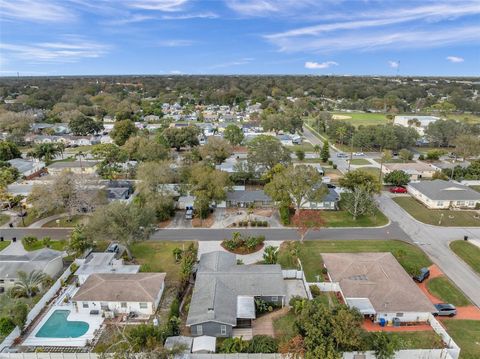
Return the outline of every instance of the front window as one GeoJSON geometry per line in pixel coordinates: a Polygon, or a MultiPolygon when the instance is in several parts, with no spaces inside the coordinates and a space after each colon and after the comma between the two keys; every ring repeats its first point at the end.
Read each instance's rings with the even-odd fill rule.
{"type": "Polygon", "coordinates": [[[140,303],[139,305],[141,309],[147,309],[148,307],[147,303],[140,303]]]}
{"type": "Polygon", "coordinates": [[[89,308],[89,306],[88,302],[84,302],[82,303],[83,307],[84,308],[89,308]]]}
{"type": "Polygon", "coordinates": [[[221,325],[221,335],[226,335],[226,325],[221,325]]]}
{"type": "Polygon", "coordinates": [[[203,329],[202,325],[197,325],[197,335],[203,335],[203,329]]]}
{"type": "Polygon", "coordinates": [[[437,202],[437,206],[443,206],[443,202],[439,201],[441,202],[437,202]]]}
{"type": "Polygon", "coordinates": [[[125,302],[121,302],[121,308],[127,308],[127,303],[125,302]]]}
{"type": "Polygon", "coordinates": [[[457,205],[460,206],[464,206],[465,204],[465,202],[463,201],[457,201],[457,205]]]}

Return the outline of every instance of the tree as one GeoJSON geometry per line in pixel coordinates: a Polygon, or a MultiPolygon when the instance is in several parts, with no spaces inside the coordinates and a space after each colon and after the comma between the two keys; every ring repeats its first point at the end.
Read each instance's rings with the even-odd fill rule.
{"type": "Polygon", "coordinates": [[[371,194],[363,187],[358,187],[354,189],[349,191],[342,194],[342,207],[351,214],[354,220],[361,216],[365,214],[373,214],[376,207],[373,199],[371,194]]]}
{"type": "Polygon", "coordinates": [[[137,133],[138,130],[135,125],[131,120],[122,120],[116,122],[111,132],[110,133],[110,137],[114,140],[115,144],[120,146],[124,145],[127,140],[133,135],[137,133]]]}
{"type": "Polygon", "coordinates": [[[406,186],[410,181],[410,176],[405,171],[399,170],[395,170],[390,172],[384,176],[384,182],[396,186],[406,186]]]}
{"type": "Polygon", "coordinates": [[[299,161],[303,161],[305,158],[305,151],[301,149],[297,149],[295,152],[295,154],[297,158],[299,161]]]}
{"type": "Polygon", "coordinates": [[[183,147],[194,147],[199,145],[199,141],[198,137],[201,133],[201,129],[196,126],[188,126],[180,128],[174,127],[170,127],[164,130],[162,134],[169,146],[175,148],[178,152],[183,147]]]}
{"type": "Polygon", "coordinates": [[[29,309],[26,303],[20,301],[16,301],[10,309],[9,311],[10,313],[10,317],[15,325],[19,327],[22,332],[24,328],[26,323],[26,322],[29,310],[29,309]]]}
{"type": "Polygon", "coordinates": [[[45,160],[46,163],[48,164],[58,155],[62,153],[62,150],[60,146],[56,144],[52,143],[43,143],[35,146],[31,153],[32,157],[45,160]]]}
{"type": "Polygon", "coordinates": [[[6,141],[0,141],[0,161],[7,161],[15,158],[19,158],[21,157],[21,153],[16,144],[6,141]]]}
{"type": "Polygon", "coordinates": [[[6,161],[4,166],[0,161],[0,190],[4,189],[10,184],[14,182],[18,179],[20,174],[17,168],[16,168],[12,166],[7,162],[6,161]]]}
{"type": "Polygon", "coordinates": [[[396,351],[400,349],[400,343],[397,336],[390,335],[385,332],[373,332],[369,334],[371,339],[370,348],[374,351],[376,359],[394,359],[396,351]]]}
{"type": "Polygon", "coordinates": [[[272,180],[265,185],[265,192],[274,200],[278,203],[285,203],[289,202],[293,204],[298,212],[302,206],[308,202],[313,202],[320,201],[326,195],[327,191],[326,186],[322,185],[321,180],[321,176],[316,169],[310,166],[302,165],[290,166],[273,175],[272,180]]]}
{"type": "Polygon", "coordinates": [[[409,161],[413,159],[413,153],[407,149],[401,149],[399,152],[399,157],[405,162],[409,161]]]}
{"type": "Polygon", "coordinates": [[[127,153],[129,160],[144,161],[149,161],[164,160],[168,158],[169,153],[169,149],[155,139],[144,136],[131,136],[125,143],[121,148],[127,153]]]}
{"type": "Polygon", "coordinates": [[[232,146],[225,140],[221,138],[217,137],[209,137],[206,144],[200,148],[200,153],[204,159],[210,159],[216,164],[220,164],[227,158],[231,155],[232,151],[232,146]]]}
{"type": "Polygon", "coordinates": [[[153,210],[148,207],[142,207],[134,203],[128,204],[121,202],[113,202],[107,205],[97,208],[85,228],[85,232],[89,239],[115,241],[120,243],[125,247],[128,257],[132,257],[130,249],[131,245],[138,241],[147,240],[154,230],[153,224],[155,220],[155,214],[153,210]]]}
{"type": "Polygon", "coordinates": [[[440,157],[444,155],[446,151],[434,149],[433,150],[429,150],[427,153],[426,159],[429,161],[436,161],[440,159],[440,157]]]}
{"type": "Polygon", "coordinates": [[[0,336],[6,337],[6,336],[10,334],[10,333],[15,327],[15,325],[12,319],[8,317],[1,317],[0,320],[0,336]]]}
{"type": "Polygon", "coordinates": [[[321,216],[320,211],[312,210],[297,210],[292,219],[292,222],[296,228],[298,233],[300,234],[300,241],[303,242],[305,237],[311,229],[317,230],[324,226],[325,222],[321,216]]]}
{"type": "Polygon", "coordinates": [[[85,233],[84,225],[79,224],[74,227],[72,232],[69,237],[68,247],[67,251],[75,256],[78,256],[84,253],[85,251],[93,246],[93,242],[85,233]]]}
{"type": "Polygon", "coordinates": [[[241,128],[234,124],[229,124],[225,129],[223,136],[232,146],[238,146],[242,143],[244,138],[244,134],[241,128]]]}
{"type": "Polygon", "coordinates": [[[323,143],[323,145],[320,153],[320,157],[322,161],[323,162],[327,162],[330,157],[329,145],[328,140],[324,140],[323,143]]]}
{"type": "Polygon", "coordinates": [[[123,170],[121,163],[125,163],[128,159],[128,155],[126,151],[118,146],[114,144],[99,144],[92,147],[91,153],[94,158],[100,160],[100,162],[97,167],[97,172],[102,178],[107,179],[113,179],[117,177],[123,170]]]}
{"type": "Polygon", "coordinates": [[[12,293],[14,296],[21,297],[31,298],[39,291],[41,287],[47,280],[46,274],[39,270],[34,270],[29,273],[22,271],[18,271],[18,277],[14,284],[12,288],[12,293]]]}
{"type": "Polygon", "coordinates": [[[446,147],[452,145],[454,140],[461,134],[465,132],[465,125],[454,120],[437,120],[437,121],[430,123],[425,130],[425,134],[433,144],[443,147],[446,147]]]}
{"type": "Polygon", "coordinates": [[[286,165],[291,162],[290,151],[282,145],[278,139],[272,136],[266,135],[259,135],[249,142],[247,146],[248,148],[248,152],[247,159],[250,164],[261,168],[262,173],[263,171],[272,169],[277,164],[282,164],[286,165]]]}
{"type": "Polygon", "coordinates": [[[79,136],[84,136],[88,135],[95,134],[103,130],[103,124],[94,120],[90,117],[83,115],[79,115],[81,116],[76,117],[69,122],[70,129],[74,135],[79,136]]]}
{"type": "Polygon", "coordinates": [[[453,143],[455,145],[455,149],[454,153],[460,157],[465,158],[474,157],[480,155],[480,139],[477,135],[465,134],[466,135],[461,135],[454,140],[453,143]]]}
{"type": "Polygon", "coordinates": [[[376,176],[365,171],[361,169],[359,169],[352,171],[348,172],[344,177],[340,178],[339,182],[340,186],[341,186],[352,191],[359,187],[365,189],[367,193],[371,194],[375,193],[379,193],[381,189],[381,185],[379,181],[376,176]]]}

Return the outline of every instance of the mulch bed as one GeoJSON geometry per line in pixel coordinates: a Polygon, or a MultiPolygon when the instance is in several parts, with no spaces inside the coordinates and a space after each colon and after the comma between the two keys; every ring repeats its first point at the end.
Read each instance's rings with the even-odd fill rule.
{"type": "Polygon", "coordinates": [[[244,255],[254,253],[260,250],[264,247],[264,244],[263,243],[256,246],[253,250],[248,248],[244,246],[239,247],[233,250],[233,251],[229,249],[224,246],[223,242],[222,241],[221,245],[224,249],[231,253],[242,255],[244,255]]]}

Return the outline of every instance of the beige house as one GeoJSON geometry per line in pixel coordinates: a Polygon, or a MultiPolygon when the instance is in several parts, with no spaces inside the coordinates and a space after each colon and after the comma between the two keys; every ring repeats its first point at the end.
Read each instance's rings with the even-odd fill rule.
{"type": "Polygon", "coordinates": [[[435,311],[435,307],[389,251],[384,253],[326,253],[321,254],[331,282],[337,284],[348,306],[358,309],[365,316],[372,317],[375,322],[390,321],[397,317],[400,322],[426,322],[430,314],[435,311]]]}
{"type": "Polygon", "coordinates": [[[427,181],[414,183],[410,183],[407,188],[409,193],[416,199],[421,202],[427,207],[431,209],[443,209],[454,208],[475,209],[477,205],[480,205],[480,193],[475,191],[467,186],[450,181],[438,180],[431,181],[427,181]]]}
{"type": "Polygon", "coordinates": [[[96,171],[98,162],[94,161],[73,161],[69,162],[56,162],[52,164],[47,167],[48,173],[54,176],[58,175],[64,171],[69,171],[76,174],[94,174],[96,171]]]}
{"type": "Polygon", "coordinates": [[[396,170],[400,170],[405,172],[410,175],[410,179],[414,181],[422,179],[431,179],[434,173],[439,170],[435,165],[429,164],[421,162],[415,162],[411,163],[388,163],[383,165],[382,173],[387,174],[396,170]]]}
{"type": "Polygon", "coordinates": [[[163,293],[165,285],[164,284],[166,273],[140,273],[130,274],[100,273],[89,275],[87,279],[73,297],[72,299],[79,313],[89,313],[92,311],[97,311],[102,314],[106,312],[110,312],[114,314],[125,314],[134,313],[140,315],[151,315],[155,313],[163,293]]]}

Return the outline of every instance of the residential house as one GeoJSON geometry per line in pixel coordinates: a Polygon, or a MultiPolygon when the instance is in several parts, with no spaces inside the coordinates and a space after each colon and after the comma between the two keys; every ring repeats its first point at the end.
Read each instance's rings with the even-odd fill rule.
{"type": "Polygon", "coordinates": [[[25,179],[30,179],[39,176],[43,171],[45,167],[45,163],[36,159],[31,160],[20,158],[16,158],[7,161],[11,166],[16,168],[19,172],[21,176],[27,178],[25,179]]]}
{"type": "Polygon", "coordinates": [[[72,298],[74,304],[80,313],[90,313],[93,311],[97,311],[102,314],[109,312],[116,314],[125,314],[134,313],[138,315],[142,315],[149,316],[155,313],[163,293],[165,285],[165,273],[137,273],[133,274],[117,273],[101,273],[99,274],[91,274],[72,298]]]}
{"type": "Polygon", "coordinates": [[[20,255],[0,254],[0,293],[2,293],[13,286],[18,277],[18,273],[21,272],[29,273],[38,270],[53,278],[57,277],[62,271],[64,266],[63,261],[63,253],[58,251],[52,250],[47,248],[43,248],[20,255]]]}
{"type": "Polygon", "coordinates": [[[78,279],[79,284],[83,285],[90,275],[95,274],[104,274],[108,273],[125,274],[133,274],[138,273],[140,269],[140,265],[126,265],[123,263],[123,259],[115,259],[116,253],[106,252],[91,252],[85,259],[75,273],[78,279]]]}
{"type": "Polygon", "coordinates": [[[301,166],[306,166],[311,167],[317,170],[318,173],[322,176],[326,175],[325,174],[325,172],[322,166],[318,163],[293,163],[294,167],[301,166]]]}
{"type": "Polygon", "coordinates": [[[201,255],[186,324],[190,329],[193,336],[231,337],[235,328],[251,328],[251,323],[256,317],[255,299],[259,299],[281,306],[285,306],[286,289],[280,265],[237,265],[236,255],[225,252],[217,251],[215,252],[205,253],[201,255]]]}
{"type": "Polygon", "coordinates": [[[402,116],[395,116],[394,121],[394,125],[397,125],[405,127],[411,127],[415,128],[418,133],[422,136],[426,135],[425,134],[425,130],[429,124],[440,120],[440,118],[435,116],[418,116],[416,115],[406,116],[400,115],[402,116]]]}
{"type": "Polygon", "coordinates": [[[332,188],[328,188],[328,192],[321,200],[317,201],[311,200],[306,202],[302,204],[301,208],[304,209],[327,210],[338,210],[339,208],[340,195],[336,190],[332,188]]]}
{"type": "MultiPolygon", "coordinates": [[[[257,208],[265,208],[272,207],[274,202],[263,190],[236,190],[234,191],[230,191],[226,193],[225,207],[229,208],[234,207],[248,208],[252,207],[257,208]]],[[[223,207],[223,204],[219,204],[218,207],[223,207]]]]}
{"type": "Polygon", "coordinates": [[[76,174],[95,174],[98,162],[94,161],[70,161],[68,162],[57,162],[53,163],[47,167],[48,173],[54,176],[58,175],[64,171],[68,171],[72,172],[76,174]]]}
{"type": "Polygon", "coordinates": [[[339,286],[342,295],[348,305],[359,310],[364,316],[372,318],[376,322],[389,322],[396,318],[402,322],[426,322],[430,314],[435,311],[435,307],[389,251],[385,253],[321,253],[324,265],[328,272],[328,276],[331,282],[339,286]]]}
{"type": "Polygon", "coordinates": [[[455,182],[442,180],[432,180],[434,181],[413,182],[409,184],[407,188],[409,193],[416,199],[422,203],[427,207],[431,209],[446,209],[451,208],[470,209],[474,209],[480,206],[480,193],[464,185],[455,182]]]}
{"type": "Polygon", "coordinates": [[[435,172],[439,170],[436,166],[427,163],[421,162],[413,162],[409,163],[387,163],[383,165],[382,173],[387,174],[396,170],[400,170],[406,172],[410,176],[410,180],[414,181],[422,179],[431,179],[435,172]]]}

